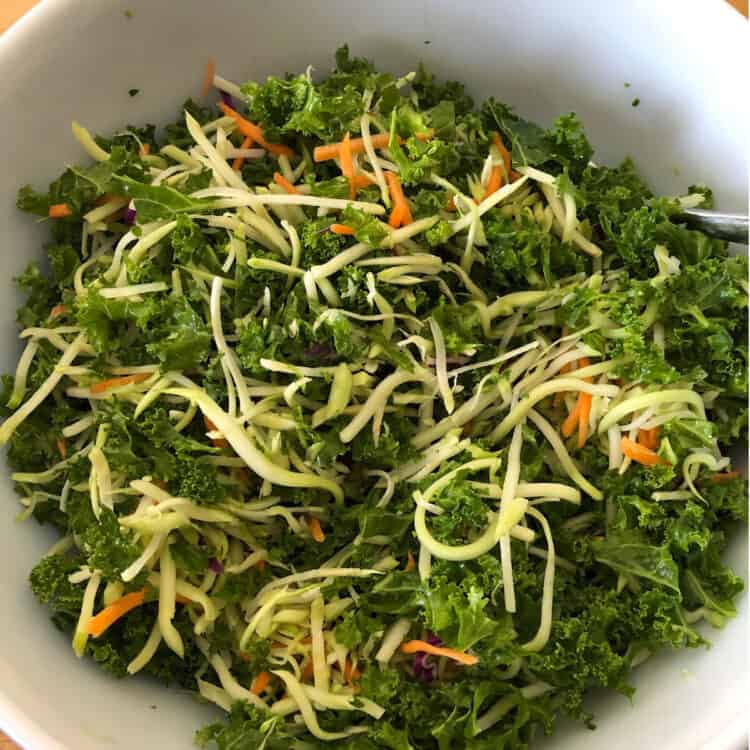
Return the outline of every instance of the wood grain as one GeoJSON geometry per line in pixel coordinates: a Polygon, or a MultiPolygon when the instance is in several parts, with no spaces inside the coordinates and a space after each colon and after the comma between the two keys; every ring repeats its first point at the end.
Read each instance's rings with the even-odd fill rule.
{"type": "MultiPolygon", "coordinates": [[[[19,18],[32,7],[36,4],[37,0],[0,0],[0,33],[6,30],[13,22],[19,18]]],[[[0,744],[0,750],[5,750],[7,749],[0,744]]]]}

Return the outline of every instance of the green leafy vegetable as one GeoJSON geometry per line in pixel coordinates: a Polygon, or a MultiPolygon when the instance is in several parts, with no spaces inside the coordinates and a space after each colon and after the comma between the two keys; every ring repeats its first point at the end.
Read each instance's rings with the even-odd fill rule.
{"type": "Polygon", "coordinates": [[[15,280],[25,300],[18,312],[22,358],[1,380],[0,431],[24,518],[55,527],[62,539],[30,572],[30,589],[69,635],[91,614],[118,615],[83,651],[116,679],[137,670],[218,704],[228,715],[196,733],[197,744],[218,750],[523,750],[565,716],[592,726],[587,693],[602,687],[632,696],[631,667],[661,649],[706,646],[701,620],[719,628],[737,613],[743,582],[723,560],[732,533],[747,523],[747,482],[732,466],[733,449],[748,433],[747,259],[730,256],[726,244],[678,223],[681,205],[712,205],[711,189],[695,184],[683,198],[656,197],[629,158],[616,167],[599,166],[578,117],[570,112],[546,126],[527,121],[492,97],[477,107],[460,82],[440,82],[422,67],[398,79],[342,47],[330,74],[294,73],[244,83],[233,101],[252,125],[218,117],[216,109],[187,100],[178,119],[165,127],[128,125],[109,136],[94,135],[101,160],[69,167],[45,189],[21,187],[16,204],[50,229],[43,257],[15,280]],[[381,172],[397,171],[415,225],[401,224],[382,192],[381,172]],[[354,174],[368,184],[350,201],[351,175],[336,150],[351,135],[354,174]],[[255,128],[257,157],[233,163],[246,132],[255,128]],[[184,114],[196,119],[215,149],[194,142],[184,114]],[[293,195],[274,184],[277,171],[297,186],[293,195]],[[502,174],[503,193],[483,202],[502,174]]]}

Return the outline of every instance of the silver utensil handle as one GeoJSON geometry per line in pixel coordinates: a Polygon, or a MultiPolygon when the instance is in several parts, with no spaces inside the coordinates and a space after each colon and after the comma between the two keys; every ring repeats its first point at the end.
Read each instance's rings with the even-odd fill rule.
{"type": "Polygon", "coordinates": [[[695,208],[697,209],[686,209],[676,215],[677,221],[683,222],[692,228],[700,230],[706,234],[716,238],[747,245],[748,241],[748,215],[730,214],[695,208]]]}

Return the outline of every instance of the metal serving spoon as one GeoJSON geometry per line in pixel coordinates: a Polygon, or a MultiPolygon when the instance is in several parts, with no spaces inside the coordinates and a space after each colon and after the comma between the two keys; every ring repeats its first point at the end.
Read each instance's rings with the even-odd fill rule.
{"type": "Polygon", "coordinates": [[[679,222],[684,223],[692,228],[697,229],[712,237],[741,244],[748,245],[748,215],[730,214],[696,208],[688,208],[675,215],[674,219],[679,222]]]}

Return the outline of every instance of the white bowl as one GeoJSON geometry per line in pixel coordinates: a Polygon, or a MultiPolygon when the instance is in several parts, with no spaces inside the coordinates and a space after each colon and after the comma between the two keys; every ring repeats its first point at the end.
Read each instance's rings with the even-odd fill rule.
{"type": "MultiPolygon", "coordinates": [[[[698,181],[712,184],[721,208],[743,210],[747,208],[748,25],[723,2],[623,0],[608,3],[601,0],[477,0],[466,4],[450,0],[358,2],[354,0],[258,2],[250,0],[46,0],[0,39],[0,105],[5,162],[0,177],[2,241],[0,313],[3,371],[13,368],[18,351],[13,315],[19,298],[10,281],[31,258],[38,257],[45,231],[14,209],[16,187],[26,182],[41,186],[82,155],[69,133],[72,118],[102,133],[124,124],[173,119],[184,97],[198,94],[206,59],[215,57],[220,73],[236,81],[302,69],[310,62],[322,71],[331,66],[333,50],[342,42],[391,71],[412,70],[420,59],[439,75],[466,81],[477,98],[491,94],[516,106],[522,115],[545,122],[570,109],[580,113],[602,162],[611,162],[631,153],[656,190],[673,194],[698,181]],[[127,94],[134,86],[141,90],[134,99],[127,94]]],[[[0,512],[0,548],[4,552],[0,586],[0,725],[29,750],[116,748],[190,748],[193,730],[216,714],[184,695],[139,679],[116,681],[73,655],[67,640],[55,631],[27,588],[27,573],[52,540],[49,530],[12,521],[17,510],[9,481],[3,476],[4,499],[0,512]]],[[[565,728],[546,745],[562,750],[657,748],[661,750],[734,750],[743,744],[747,718],[747,596],[737,619],[711,634],[714,649],[664,654],[640,668],[634,678],[638,690],[633,704],[616,695],[594,700],[600,729],[565,728]]],[[[739,570],[746,570],[746,539],[736,538],[728,558],[739,570]]]]}

